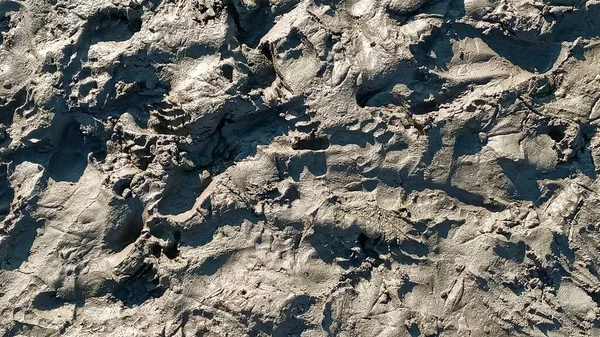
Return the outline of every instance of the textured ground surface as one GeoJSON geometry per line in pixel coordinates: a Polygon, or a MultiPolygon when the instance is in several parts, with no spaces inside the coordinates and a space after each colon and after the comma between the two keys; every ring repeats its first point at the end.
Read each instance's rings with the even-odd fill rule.
{"type": "Polygon", "coordinates": [[[600,336],[600,184],[596,168],[600,163],[600,3],[569,0],[251,0],[0,0],[0,334],[11,336],[600,336]]]}

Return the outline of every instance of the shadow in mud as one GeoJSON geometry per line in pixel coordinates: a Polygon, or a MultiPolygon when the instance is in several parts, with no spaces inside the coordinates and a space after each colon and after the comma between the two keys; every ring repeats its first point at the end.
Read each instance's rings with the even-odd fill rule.
{"type": "Polygon", "coordinates": [[[4,35],[9,29],[10,19],[8,13],[13,12],[18,12],[21,8],[21,4],[15,1],[1,1],[0,4],[0,45],[2,45],[4,41],[4,35]]]}
{"type": "Polygon", "coordinates": [[[10,212],[11,204],[14,198],[14,190],[11,186],[10,182],[8,178],[8,165],[0,165],[0,223],[10,212]]]}
{"type": "MultiPolygon", "coordinates": [[[[468,38],[479,38],[496,53],[500,56],[521,69],[531,72],[545,72],[551,69],[559,58],[564,42],[573,42],[579,37],[590,39],[600,36],[600,25],[595,23],[600,13],[600,4],[595,4],[563,13],[548,14],[546,19],[555,22],[552,33],[527,39],[520,38],[519,34],[502,31],[498,28],[490,30],[473,26],[457,21],[466,14],[463,0],[451,0],[444,6],[427,4],[412,13],[412,17],[417,14],[430,14],[443,15],[445,21],[441,27],[433,29],[431,34],[409,47],[415,61],[413,65],[401,64],[400,69],[386,73],[384,78],[375,81],[385,84],[377,84],[373,87],[366,86],[357,88],[356,98],[358,105],[363,106],[409,105],[413,113],[422,114],[437,110],[440,104],[450,101],[465,89],[459,85],[449,86],[447,81],[435,74],[434,70],[447,70],[448,63],[455,57],[452,47],[453,43],[468,38]],[[410,97],[403,99],[394,96],[391,89],[398,84],[405,84],[411,91],[410,97]]],[[[573,54],[576,59],[583,60],[583,47],[574,47],[573,54]]]]}
{"type": "Polygon", "coordinates": [[[37,236],[37,229],[44,227],[44,221],[36,220],[27,215],[17,220],[12,226],[10,237],[4,240],[0,244],[0,270],[17,270],[25,262],[29,259],[29,253],[37,236]]]}
{"type": "Polygon", "coordinates": [[[395,261],[404,264],[419,264],[425,261],[429,252],[429,247],[425,244],[408,237],[401,240],[386,241],[380,236],[375,237],[365,234],[363,230],[359,226],[353,225],[347,228],[341,228],[335,225],[321,224],[314,225],[314,232],[306,239],[317,252],[320,259],[327,263],[335,263],[345,269],[359,266],[369,257],[374,265],[384,264],[389,267],[389,261],[383,259],[380,257],[389,253],[395,261]]]}

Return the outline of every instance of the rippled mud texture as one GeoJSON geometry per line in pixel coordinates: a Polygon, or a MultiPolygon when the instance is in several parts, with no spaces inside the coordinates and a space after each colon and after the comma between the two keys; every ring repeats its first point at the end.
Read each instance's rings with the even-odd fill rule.
{"type": "Polygon", "coordinates": [[[3,0],[0,7],[0,332],[10,336],[600,336],[600,182],[597,175],[600,153],[600,3],[571,1],[419,0],[130,0],[3,0]]]}

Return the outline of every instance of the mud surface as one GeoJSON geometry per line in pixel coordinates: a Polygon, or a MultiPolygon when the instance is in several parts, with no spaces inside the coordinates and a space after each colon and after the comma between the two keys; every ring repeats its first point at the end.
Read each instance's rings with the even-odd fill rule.
{"type": "Polygon", "coordinates": [[[99,0],[0,0],[0,334],[13,336],[600,336],[600,181],[597,176],[600,159],[600,2],[561,0],[528,1],[515,0],[99,0]]]}

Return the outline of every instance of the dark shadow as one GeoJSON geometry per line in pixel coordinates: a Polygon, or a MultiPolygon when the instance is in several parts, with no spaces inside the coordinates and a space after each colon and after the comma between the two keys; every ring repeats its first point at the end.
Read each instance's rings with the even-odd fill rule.
{"type": "Polygon", "coordinates": [[[326,150],[330,145],[330,141],[329,137],[325,136],[317,136],[313,133],[310,133],[308,138],[298,139],[292,144],[292,149],[297,150],[311,150],[315,151],[322,150],[326,150]]]}
{"type": "Polygon", "coordinates": [[[446,124],[446,121],[441,121],[443,122],[438,123],[428,131],[427,138],[427,150],[422,160],[425,165],[429,166],[432,162],[435,155],[438,151],[442,149],[443,146],[442,141],[442,131],[446,124]]]}
{"type": "Polygon", "coordinates": [[[533,261],[534,265],[529,267],[528,272],[528,278],[535,278],[539,279],[542,283],[546,285],[554,288],[558,290],[560,288],[564,278],[572,274],[565,270],[560,263],[553,258],[554,262],[558,263],[549,263],[540,261],[536,255],[532,253],[527,253],[526,255],[529,259],[533,261]]]}
{"type": "Polygon", "coordinates": [[[500,209],[503,207],[498,207],[488,203],[485,197],[477,193],[470,192],[466,190],[450,185],[447,185],[442,188],[443,191],[451,197],[456,199],[466,204],[484,207],[490,210],[497,208],[500,209]]]}
{"type": "Polygon", "coordinates": [[[340,329],[339,322],[334,321],[333,316],[332,302],[330,301],[325,304],[325,307],[323,313],[323,318],[321,324],[323,330],[328,332],[330,337],[331,336],[337,336],[339,332],[340,329]],[[332,325],[334,325],[335,323],[334,330],[335,331],[331,331],[332,325]]]}
{"type": "Polygon", "coordinates": [[[352,266],[358,266],[361,262],[352,250],[356,243],[356,239],[361,232],[357,226],[353,226],[347,229],[342,229],[336,226],[316,225],[313,233],[306,239],[316,251],[320,259],[329,264],[334,263],[337,257],[348,261],[338,262],[339,265],[346,269],[352,266]]]}
{"type": "Polygon", "coordinates": [[[494,249],[495,254],[505,259],[514,261],[521,264],[524,260],[526,251],[526,246],[524,242],[520,241],[516,243],[510,242],[501,242],[493,247],[493,251],[494,249]]]}
{"type": "Polygon", "coordinates": [[[451,41],[448,37],[446,30],[447,26],[443,26],[440,28],[434,28],[426,38],[419,42],[410,46],[409,48],[417,63],[431,69],[448,70],[447,65],[452,59],[454,55],[451,41]]]}
{"type": "Polygon", "coordinates": [[[5,1],[0,2],[0,15],[5,15],[9,12],[19,11],[22,5],[18,3],[19,2],[9,0],[5,0],[5,1]]]}
{"type": "Polygon", "coordinates": [[[158,205],[158,210],[161,214],[172,215],[183,213],[191,209],[193,206],[197,198],[206,186],[202,183],[199,170],[195,170],[190,172],[175,172],[168,177],[165,191],[158,205]]]}
{"type": "Polygon", "coordinates": [[[57,297],[56,291],[46,292],[38,293],[34,298],[32,304],[34,308],[45,311],[49,310],[53,310],[59,308],[65,304],[65,301],[57,297]]]}
{"type": "Polygon", "coordinates": [[[425,185],[432,189],[436,189],[444,191],[447,195],[458,200],[463,203],[486,208],[488,210],[491,212],[499,212],[505,210],[508,206],[501,201],[490,198],[488,198],[477,193],[475,193],[456,187],[449,184],[444,184],[446,185],[431,183],[426,183],[425,185]]]}
{"type": "MultiPolygon", "coordinates": [[[[440,104],[448,101],[455,97],[446,89],[443,93],[442,90],[446,81],[438,75],[430,71],[429,69],[420,68],[415,70],[415,74],[414,79],[407,84],[407,85],[412,91],[408,98],[408,102],[411,107],[411,112],[417,114],[425,114],[437,110],[440,104]]],[[[459,94],[455,87],[454,93],[459,94]]]]}
{"type": "Polygon", "coordinates": [[[115,252],[118,252],[137,240],[140,236],[143,228],[143,221],[142,217],[143,209],[142,203],[139,199],[133,198],[123,199],[119,197],[114,197],[107,206],[112,210],[110,218],[106,219],[109,223],[109,226],[103,237],[103,242],[106,247],[115,252]]]}
{"type": "Polygon", "coordinates": [[[29,253],[37,235],[37,230],[44,226],[45,222],[32,219],[29,215],[25,215],[17,220],[12,229],[9,238],[4,240],[0,244],[0,269],[9,271],[16,270],[29,258],[29,253]]]}
{"type": "Polygon", "coordinates": [[[86,156],[77,152],[61,151],[51,155],[48,167],[49,173],[53,180],[60,181],[77,182],[87,167],[87,160],[86,156]]]}
{"type": "Polygon", "coordinates": [[[12,202],[14,198],[14,190],[11,186],[8,176],[8,165],[0,164],[0,221],[4,220],[4,219],[10,212],[12,202]]]}
{"type": "Polygon", "coordinates": [[[367,257],[371,257],[376,264],[380,264],[384,262],[376,251],[383,243],[380,238],[371,238],[364,233],[361,228],[355,225],[345,228],[341,228],[335,225],[321,224],[314,225],[314,232],[306,239],[317,252],[320,259],[327,263],[336,263],[345,269],[352,267],[358,267],[367,257]]]}
{"type": "Polygon", "coordinates": [[[509,159],[501,158],[498,159],[498,163],[501,167],[505,175],[512,183],[517,193],[515,197],[517,199],[534,201],[533,202],[537,205],[541,204],[541,198],[542,193],[538,184],[538,180],[540,175],[536,170],[525,163],[521,161],[516,162],[509,159]]]}
{"type": "Polygon", "coordinates": [[[183,56],[188,57],[193,59],[197,59],[203,56],[208,55],[213,55],[217,53],[219,51],[214,46],[202,44],[192,44],[188,46],[186,46],[183,50],[183,56]]]}
{"type": "Polygon", "coordinates": [[[483,147],[479,137],[479,132],[484,131],[472,128],[466,125],[456,136],[453,154],[453,161],[455,161],[459,158],[463,156],[473,155],[479,153],[483,147]]]}
{"type": "Polygon", "coordinates": [[[397,65],[397,69],[392,72],[383,74],[377,74],[370,78],[363,79],[363,81],[355,90],[355,97],[357,105],[361,107],[373,106],[374,107],[381,107],[389,105],[401,105],[403,101],[400,97],[394,96],[391,92],[395,84],[400,83],[411,83],[413,79],[413,74],[415,70],[415,65],[407,61],[405,61],[397,65]]]}
{"type": "Polygon", "coordinates": [[[407,327],[407,329],[410,335],[410,337],[418,337],[422,336],[419,326],[415,323],[414,323],[407,327]]]}
{"type": "Polygon", "coordinates": [[[242,318],[241,323],[247,326],[253,326],[250,330],[250,336],[272,336],[274,329],[274,322],[268,317],[266,317],[261,314],[254,313],[248,310],[242,310],[240,313],[242,318]]]}
{"type": "Polygon", "coordinates": [[[271,335],[275,337],[300,336],[309,326],[301,316],[305,313],[309,311],[311,306],[318,302],[315,297],[308,295],[298,295],[284,308],[282,313],[284,317],[284,320],[276,326],[271,335]]]}
{"type": "Polygon", "coordinates": [[[456,34],[456,38],[460,40],[467,37],[474,38],[480,38],[496,53],[522,69],[532,72],[538,71],[545,72],[552,68],[560,54],[562,46],[560,42],[553,42],[549,43],[542,41],[537,42],[520,40],[514,36],[508,36],[497,29],[493,29],[486,34],[479,30],[468,25],[458,23],[454,23],[452,29],[456,34]]]}
{"type": "Polygon", "coordinates": [[[162,296],[166,290],[160,283],[154,266],[150,264],[144,264],[134,275],[122,283],[118,284],[113,282],[106,290],[106,293],[110,293],[116,299],[122,302],[124,306],[129,308],[140,305],[152,298],[158,298],[162,296]]]}
{"type": "Polygon", "coordinates": [[[303,99],[297,98],[275,109],[253,113],[245,117],[224,123],[221,129],[222,142],[225,148],[230,150],[232,154],[232,160],[235,162],[245,158],[255,156],[258,145],[269,145],[274,138],[288,133],[295,122],[308,120],[303,99]],[[298,117],[294,122],[289,122],[279,116],[282,112],[293,110],[298,117]]]}
{"type": "Polygon", "coordinates": [[[234,227],[240,226],[246,221],[253,223],[257,223],[265,219],[256,215],[253,210],[245,209],[236,209],[231,211],[217,212],[207,219],[200,225],[181,233],[180,245],[185,246],[197,247],[205,245],[213,240],[213,237],[218,228],[224,225],[228,225],[234,227]]]}
{"type": "Polygon", "coordinates": [[[556,41],[574,41],[579,37],[586,39],[593,39],[600,36],[600,24],[598,24],[598,17],[600,17],[600,4],[595,3],[587,5],[583,8],[563,13],[553,14],[555,15],[550,16],[556,19],[556,25],[553,30],[552,38],[556,41]]]}
{"type": "Polygon", "coordinates": [[[515,188],[516,192],[515,199],[532,201],[537,207],[549,200],[560,187],[558,184],[547,184],[542,190],[537,182],[545,180],[558,180],[563,179],[575,174],[581,173],[590,176],[595,177],[595,173],[589,172],[594,168],[588,146],[583,153],[574,157],[574,159],[565,163],[559,163],[552,172],[541,172],[536,168],[521,160],[517,161],[503,158],[498,159],[498,163],[502,168],[504,173],[511,181],[515,188]]]}
{"type": "Polygon", "coordinates": [[[476,282],[477,288],[483,290],[483,291],[487,291],[490,289],[489,282],[485,279],[481,277],[477,276],[476,276],[475,280],[476,282]]]}
{"type": "Polygon", "coordinates": [[[321,152],[305,152],[298,155],[299,156],[294,156],[288,159],[287,171],[292,178],[296,181],[300,181],[300,177],[305,168],[312,174],[315,176],[322,176],[326,174],[328,168],[327,167],[326,157],[325,153],[321,152]]]}
{"type": "Polygon", "coordinates": [[[418,283],[415,283],[409,280],[408,277],[405,277],[402,284],[398,289],[398,296],[400,299],[404,299],[405,295],[412,291],[414,287],[418,285],[418,283]]]}
{"type": "Polygon", "coordinates": [[[507,287],[510,290],[516,295],[518,296],[522,296],[525,290],[525,286],[517,282],[506,282],[502,284],[507,287]]]}
{"type": "MultiPolygon", "coordinates": [[[[389,262],[381,258],[380,255],[391,254],[392,258],[396,261],[403,264],[414,264],[421,263],[426,260],[429,250],[428,246],[413,239],[408,237],[401,240],[387,241],[378,236],[374,237],[367,235],[359,226],[353,225],[347,228],[342,229],[335,225],[325,224],[315,224],[313,233],[306,239],[316,251],[320,259],[327,263],[335,263],[345,269],[359,266],[368,258],[374,266],[383,264],[389,267],[389,262]]],[[[364,277],[361,275],[355,275],[358,277],[364,277]]]]}
{"type": "Polygon", "coordinates": [[[198,275],[206,276],[210,276],[215,274],[223,265],[225,265],[233,254],[233,252],[227,252],[220,255],[214,256],[207,258],[198,266],[193,269],[193,272],[198,275]]]}
{"type": "Polygon", "coordinates": [[[559,330],[562,326],[562,325],[556,318],[552,318],[552,323],[540,323],[536,324],[536,325],[544,335],[548,336],[548,332],[550,331],[554,331],[559,330]]]}
{"type": "Polygon", "coordinates": [[[333,145],[338,145],[342,146],[351,144],[355,144],[363,148],[368,144],[373,145],[375,144],[375,140],[373,132],[368,133],[358,130],[350,130],[346,129],[337,131],[335,130],[331,130],[331,134],[330,143],[333,145]]]}
{"type": "MultiPolygon", "coordinates": [[[[13,97],[6,101],[5,102],[6,98],[0,95],[0,124],[2,124],[6,127],[10,127],[13,123],[14,118],[14,114],[18,111],[20,107],[24,106],[27,102],[27,92],[25,88],[22,88],[14,94],[13,97]]],[[[0,141],[0,144],[6,144],[11,141],[7,134],[7,139],[0,141]]]]}
{"type": "MultiPolygon", "coordinates": [[[[429,248],[426,244],[419,242],[414,239],[410,238],[406,238],[397,243],[397,247],[401,249],[404,252],[413,256],[422,257],[426,257],[429,253],[429,248]]],[[[392,246],[396,246],[394,243],[392,246]]]]}
{"type": "Polygon", "coordinates": [[[268,1],[264,0],[257,1],[258,8],[248,8],[241,0],[236,0],[226,8],[236,26],[236,34],[239,42],[247,45],[252,48],[256,48],[260,40],[275,24],[275,17],[268,1]]]}
{"type": "Polygon", "coordinates": [[[553,241],[551,244],[551,250],[557,257],[562,255],[566,258],[568,262],[570,267],[572,267],[575,260],[575,254],[569,244],[569,240],[567,236],[563,233],[559,233],[553,232],[553,241]]]}
{"type": "Polygon", "coordinates": [[[437,233],[438,237],[443,238],[447,238],[450,231],[452,229],[465,223],[465,220],[455,220],[447,219],[431,227],[431,230],[436,233],[437,233]]]}
{"type": "Polygon", "coordinates": [[[48,164],[48,173],[51,178],[56,181],[60,181],[77,182],[83,174],[88,164],[87,158],[87,154],[84,150],[84,145],[85,141],[80,129],[80,124],[75,122],[71,122],[58,134],[62,135],[55,147],[57,150],[50,156],[48,164]]]}
{"type": "Polygon", "coordinates": [[[20,10],[22,6],[18,2],[14,1],[6,0],[8,1],[0,1],[0,45],[2,45],[4,41],[3,40],[3,33],[8,32],[10,19],[7,14],[10,12],[16,12],[20,10]]]}
{"type": "Polygon", "coordinates": [[[176,257],[179,253],[178,247],[181,240],[181,234],[180,228],[178,228],[172,223],[166,219],[157,217],[145,223],[150,231],[150,233],[153,237],[161,239],[162,243],[159,245],[152,246],[154,256],[160,257],[161,252],[171,259],[176,257]]]}
{"type": "Polygon", "coordinates": [[[363,173],[364,176],[369,176],[371,175],[382,183],[390,187],[401,187],[403,179],[401,174],[400,174],[395,170],[391,168],[377,168],[371,172],[372,174],[363,173]]]}
{"type": "Polygon", "coordinates": [[[378,264],[382,262],[382,260],[377,252],[377,247],[381,241],[381,236],[373,237],[375,238],[370,237],[363,233],[359,233],[359,234],[356,240],[361,250],[366,256],[371,258],[377,262],[378,264]]]}

